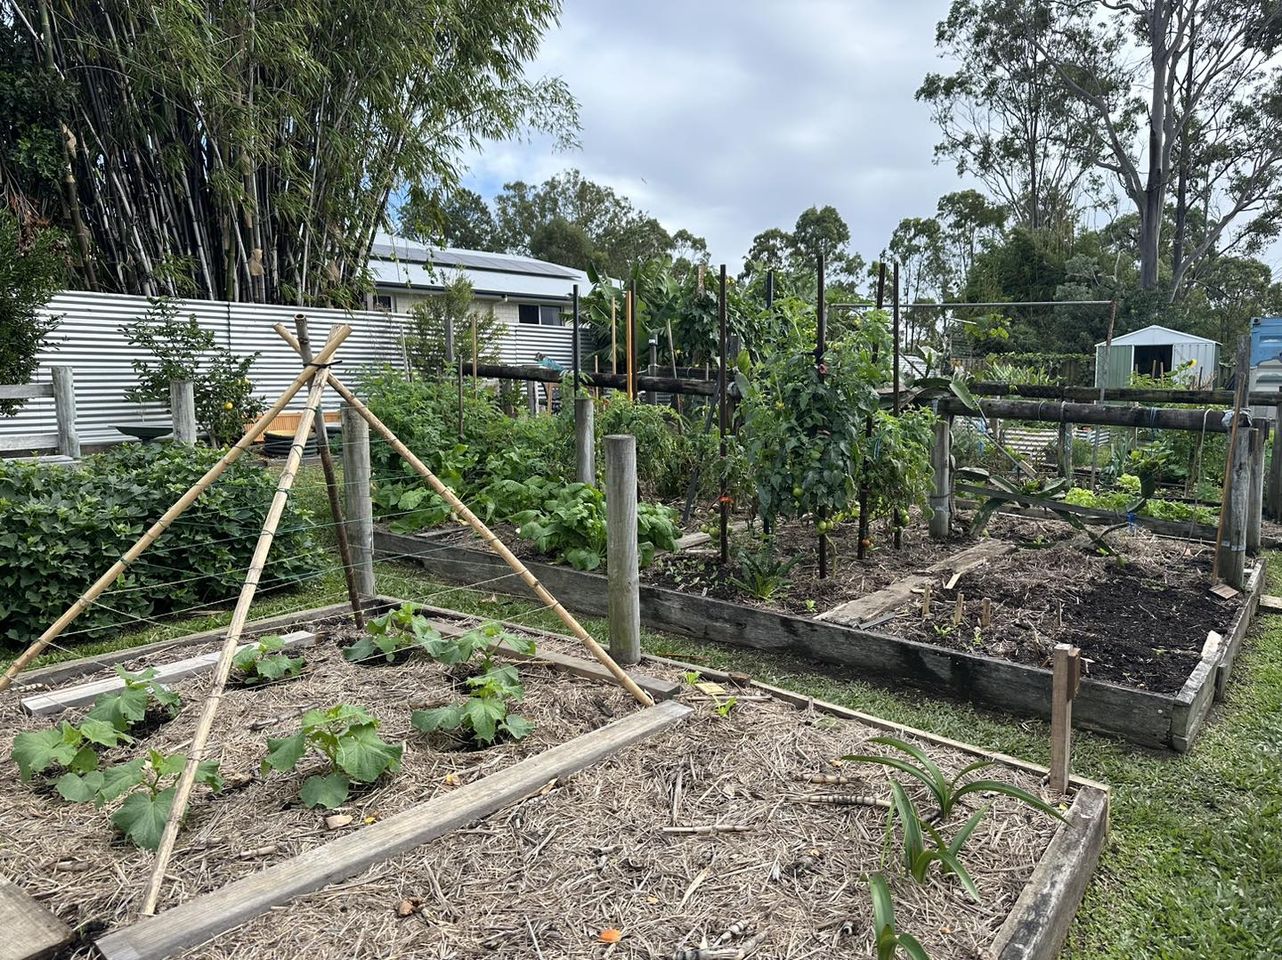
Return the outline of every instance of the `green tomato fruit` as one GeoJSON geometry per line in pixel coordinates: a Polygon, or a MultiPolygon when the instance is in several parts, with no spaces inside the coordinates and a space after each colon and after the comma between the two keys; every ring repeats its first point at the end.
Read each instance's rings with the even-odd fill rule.
{"type": "Polygon", "coordinates": [[[803,494],[803,488],[800,486],[794,486],[792,489],[792,494],[794,498],[800,498],[803,494]]]}

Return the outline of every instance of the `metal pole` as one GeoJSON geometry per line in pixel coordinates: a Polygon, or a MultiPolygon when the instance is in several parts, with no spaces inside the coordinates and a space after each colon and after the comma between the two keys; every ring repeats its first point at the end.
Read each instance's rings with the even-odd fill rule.
{"type": "Polygon", "coordinates": [[[727,442],[729,427],[727,385],[727,352],[728,348],[726,298],[727,277],[726,265],[722,264],[720,268],[718,302],[719,351],[718,380],[719,446],[719,543],[721,564],[727,564],[729,560],[728,532],[729,514],[729,501],[726,472],[727,442]]]}
{"type": "Polygon", "coordinates": [[[580,380],[581,368],[579,335],[580,337],[580,318],[579,285],[574,283],[572,290],[572,308],[573,312],[572,329],[573,340],[572,345],[572,366],[573,370],[572,395],[577,396],[580,380]]]}
{"type": "Polygon", "coordinates": [[[637,526],[636,440],[632,435],[612,435],[605,438],[606,460],[607,558],[608,591],[609,653],[618,664],[636,664],[640,659],[639,572],[637,526]]]}
{"type": "MultiPolygon", "coordinates": [[[[823,382],[826,367],[824,361],[826,350],[825,257],[821,252],[817,259],[817,325],[815,355],[816,371],[819,382],[823,382]]],[[[828,577],[828,539],[825,532],[818,532],[818,574],[821,579],[828,577]]],[[[822,509],[818,513],[818,520],[822,522],[827,520],[827,512],[822,509]]]]}
{"type": "MultiPolygon", "coordinates": [[[[893,269],[892,304],[893,348],[893,414],[897,419],[901,413],[900,382],[900,291],[899,264],[896,260],[893,269]]],[[[903,520],[900,509],[896,507],[893,513],[893,544],[896,550],[901,548],[903,520]]]]}
{"type": "MultiPolygon", "coordinates": [[[[859,494],[859,508],[857,558],[861,560],[865,558],[869,539],[870,520],[869,515],[869,502],[870,491],[866,479],[861,479],[859,494]]],[[[884,307],[884,298],[886,282],[886,265],[881,261],[878,265],[878,278],[876,290],[875,309],[880,312],[884,307]]],[[[870,441],[874,428],[874,418],[870,415],[867,420],[865,430],[865,439],[870,441]]],[[[878,358],[878,349],[875,340],[872,351],[872,358],[875,365],[878,358]]],[[[865,445],[871,447],[870,442],[865,445]]]]}
{"type": "Polygon", "coordinates": [[[767,309],[772,309],[774,304],[775,294],[775,272],[773,268],[768,271],[766,279],[765,298],[765,304],[767,309]]]}

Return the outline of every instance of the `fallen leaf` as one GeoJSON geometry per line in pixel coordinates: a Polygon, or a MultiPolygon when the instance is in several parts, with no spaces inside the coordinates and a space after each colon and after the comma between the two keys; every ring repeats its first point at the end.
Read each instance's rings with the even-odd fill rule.
{"type": "Polygon", "coordinates": [[[378,817],[371,815],[365,817],[363,821],[364,825],[372,825],[378,821],[378,817]]]}
{"type": "Polygon", "coordinates": [[[615,928],[606,928],[599,932],[599,938],[602,942],[610,944],[618,943],[622,937],[622,932],[615,928]]]}
{"type": "Polygon", "coordinates": [[[444,784],[448,786],[455,786],[459,785],[461,781],[459,776],[457,773],[451,772],[444,777],[444,784]]]}
{"type": "Polygon", "coordinates": [[[396,908],[396,912],[399,917],[408,917],[419,911],[422,901],[418,898],[406,898],[401,901],[396,908]]]}
{"type": "Polygon", "coordinates": [[[326,816],[324,823],[329,830],[336,830],[346,826],[352,823],[353,819],[352,815],[342,814],[326,816]]]}

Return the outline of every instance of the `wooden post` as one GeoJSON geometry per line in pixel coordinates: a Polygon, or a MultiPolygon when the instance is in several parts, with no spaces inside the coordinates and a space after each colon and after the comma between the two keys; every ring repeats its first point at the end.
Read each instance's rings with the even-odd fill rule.
{"type": "MultiPolygon", "coordinates": [[[[358,582],[340,501],[339,486],[329,445],[329,439],[323,413],[317,413],[314,425],[315,438],[325,484],[331,519],[334,524],[336,544],[342,566],[354,623],[357,629],[363,629],[365,624],[360,594],[361,586],[358,582]]],[[[300,313],[294,318],[301,354],[305,369],[312,364],[312,350],[308,332],[308,324],[306,316],[300,313]]],[[[368,489],[369,456],[366,448],[365,459],[365,484],[368,489]]],[[[373,595],[372,587],[367,593],[373,595]]],[[[370,534],[372,543],[372,527],[370,534]]]]}
{"type": "Polygon", "coordinates": [[[61,455],[74,459],[80,459],[81,451],[76,424],[76,405],[73,369],[68,366],[52,366],[51,377],[54,390],[54,399],[58,441],[58,451],[61,455]]]}
{"type": "Polygon", "coordinates": [[[351,550],[351,568],[357,589],[362,596],[374,596],[376,592],[374,570],[372,494],[371,489],[371,462],[368,423],[349,403],[342,406],[343,471],[344,479],[346,520],[339,527],[345,529],[351,550]]]}
{"type": "Polygon", "coordinates": [[[607,552],[609,631],[609,652],[616,662],[635,665],[640,659],[639,570],[638,561],[636,459],[635,437],[627,435],[613,435],[605,437],[606,465],[607,552]]]}
{"type": "MultiPolygon", "coordinates": [[[[892,344],[893,350],[892,371],[893,383],[892,406],[893,415],[898,418],[901,412],[901,402],[900,389],[901,385],[900,364],[900,265],[897,260],[893,265],[892,280],[892,344]]],[[[893,544],[895,549],[900,549],[902,545],[902,530],[905,521],[901,512],[897,506],[893,512],[893,544]]]]}
{"type": "Polygon", "coordinates": [[[204,753],[254,596],[301,460],[304,446],[319,410],[329,375],[328,367],[308,366],[305,371],[312,379],[307,404],[301,416],[257,543],[221,649],[220,655],[200,717],[187,750],[187,762],[177,783],[145,893],[141,913],[154,915],[177,836],[195,781],[196,772],[204,753]]]}
{"type": "Polygon", "coordinates": [[[1050,793],[1060,797],[1066,792],[1070,777],[1071,732],[1072,720],[1072,701],[1076,694],[1080,677],[1080,650],[1069,644],[1061,643],[1054,647],[1053,658],[1051,720],[1051,758],[1049,778],[1050,793]]]}
{"type": "Polygon", "coordinates": [[[581,483],[592,485],[596,483],[594,440],[594,404],[591,396],[576,396],[574,402],[575,431],[576,439],[576,480],[581,483]]]}
{"type": "MultiPolygon", "coordinates": [[[[1239,445],[1249,374],[1250,339],[1243,336],[1239,342],[1235,361],[1234,374],[1235,384],[1234,399],[1222,488],[1220,512],[1217,527],[1216,549],[1212,565],[1211,580],[1213,584],[1224,581],[1240,590],[1245,557],[1239,556],[1235,565],[1231,557],[1237,541],[1233,535],[1233,504],[1242,485],[1236,482],[1235,472],[1240,456],[1243,462],[1248,462],[1243,449],[1239,445]],[[1236,580],[1230,578],[1225,571],[1227,561],[1237,574],[1236,580]]],[[[1237,518],[1241,527],[1241,546],[1245,550],[1245,505],[1237,518]]]]}
{"type": "Polygon", "coordinates": [[[1219,558],[1219,575],[1223,581],[1240,590],[1244,588],[1248,517],[1250,500],[1251,459],[1249,435],[1253,432],[1244,426],[1235,431],[1231,447],[1230,466],[1230,479],[1220,549],[1217,554],[1219,558]]]}
{"type": "MultiPolygon", "coordinates": [[[[817,379],[821,384],[824,380],[826,365],[825,359],[826,349],[826,297],[825,258],[823,253],[819,253],[817,259],[817,308],[816,346],[814,352],[817,379]]],[[[819,527],[817,542],[818,554],[818,575],[820,579],[826,579],[828,575],[828,540],[825,525],[819,527]]],[[[816,512],[816,520],[822,525],[828,518],[826,510],[821,509],[816,512]]]]}
{"type": "Polygon", "coordinates": [[[478,341],[477,316],[474,311],[471,316],[471,351],[472,373],[474,394],[479,394],[479,380],[477,371],[479,360],[478,341]]]}
{"type": "MultiPolygon", "coordinates": [[[[513,571],[547,607],[551,609],[625,690],[642,706],[652,706],[654,701],[610,656],[559,601],[447,485],[442,482],[354,393],[336,377],[330,376],[330,384],[411,467],[449,506],[457,518],[472,528],[480,537],[513,571]]],[[[295,350],[299,349],[297,341],[282,324],[276,324],[272,329],[295,350]]]]}
{"type": "Polygon", "coordinates": [[[1072,480],[1073,475],[1073,432],[1071,426],[1067,421],[1061,420],[1058,429],[1059,465],[1059,472],[1062,477],[1072,480]]]}
{"type": "Polygon", "coordinates": [[[1253,555],[1258,554],[1261,545],[1265,464],[1264,461],[1266,428],[1255,427],[1250,430],[1249,455],[1249,479],[1246,545],[1247,551],[1253,555]]]}
{"type": "Polygon", "coordinates": [[[193,384],[189,381],[174,380],[170,384],[170,407],[174,427],[173,438],[176,443],[189,446],[195,446],[197,437],[197,430],[193,384]]]}
{"type": "Polygon", "coordinates": [[[537,416],[539,411],[537,388],[535,381],[526,381],[527,403],[528,410],[531,415],[537,416]]]}
{"type": "MultiPolygon", "coordinates": [[[[278,399],[222,458],[214,465],[177,501],[69,608],[9,666],[0,680],[0,692],[8,688],[15,677],[75,620],[100,595],[118,580],[147,548],[169,528],[204,491],[262,435],[298,392],[312,378],[312,369],[299,374],[278,399]]],[[[317,357],[318,362],[327,362],[353,329],[348,325],[340,325],[331,331],[330,338],[317,357]]]]}
{"type": "Polygon", "coordinates": [[[1268,495],[1269,514],[1273,520],[1282,520],[1282,404],[1275,406],[1272,434],[1272,448],[1269,466],[1268,495]]]}
{"type": "Polygon", "coordinates": [[[951,471],[951,427],[949,418],[942,416],[936,422],[934,428],[934,442],[931,455],[931,461],[934,478],[934,489],[929,503],[932,513],[929,523],[930,538],[937,540],[946,540],[950,535],[952,486],[951,471]]]}
{"type": "MultiPolygon", "coordinates": [[[[862,469],[858,497],[859,510],[858,521],[857,559],[861,560],[865,558],[869,542],[870,522],[869,500],[870,492],[866,475],[862,469]]],[[[884,306],[884,297],[886,281],[886,266],[884,262],[878,262],[878,278],[876,288],[875,307],[879,314],[884,306]]],[[[870,441],[874,428],[874,417],[869,415],[865,425],[865,439],[870,441]]],[[[875,341],[872,347],[872,359],[875,365],[878,359],[878,350],[875,341]]],[[[768,297],[773,299],[773,284],[768,286],[768,297]]],[[[768,276],[768,280],[773,280],[773,271],[768,276]]]]}
{"type": "Polygon", "coordinates": [[[630,290],[625,295],[625,316],[624,320],[625,332],[625,358],[627,382],[627,389],[629,400],[635,401],[636,397],[635,387],[634,328],[634,291],[630,290]]]}
{"type": "Polygon", "coordinates": [[[444,345],[447,366],[452,366],[456,358],[455,345],[454,326],[452,317],[446,317],[444,320],[444,345]]]}
{"type": "Polygon", "coordinates": [[[617,374],[617,325],[616,302],[612,294],[610,306],[610,329],[611,333],[610,348],[611,373],[617,374]]]}

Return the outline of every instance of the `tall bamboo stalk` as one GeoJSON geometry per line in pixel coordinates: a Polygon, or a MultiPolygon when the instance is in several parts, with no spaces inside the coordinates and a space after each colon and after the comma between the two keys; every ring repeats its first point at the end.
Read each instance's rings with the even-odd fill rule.
{"type": "MultiPolygon", "coordinates": [[[[450,506],[453,511],[479,535],[562,621],[590,652],[639,703],[648,706],[653,704],[652,700],[613,659],[507,547],[457,496],[452,489],[439,480],[425,464],[335,376],[331,375],[329,383],[428,483],[450,506]]],[[[301,350],[298,342],[281,323],[273,328],[295,351],[301,350]]]]}
{"type": "Polygon", "coordinates": [[[203,708],[188,749],[186,765],[178,782],[144,897],[142,914],[154,914],[177,836],[217,713],[257,588],[302,457],[304,447],[317,415],[329,374],[329,366],[309,366],[306,372],[312,379],[307,405],[301,416],[293,438],[293,442],[271,503],[226,635],[203,708]]]}
{"type": "MultiPolygon", "coordinates": [[[[143,536],[66,611],[11,664],[0,679],[0,691],[7,689],[20,672],[60,635],[68,626],[122,575],[126,572],[144,551],[169,528],[204,491],[262,435],[303,386],[311,380],[314,368],[308,368],[298,375],[277,400],[227,453],[202,476],[143,536]]],[[[351,332],[352,328],[345,324],[335,328],[314,362],[320,364],[328,363],[338,348],[351,332]]]]}

